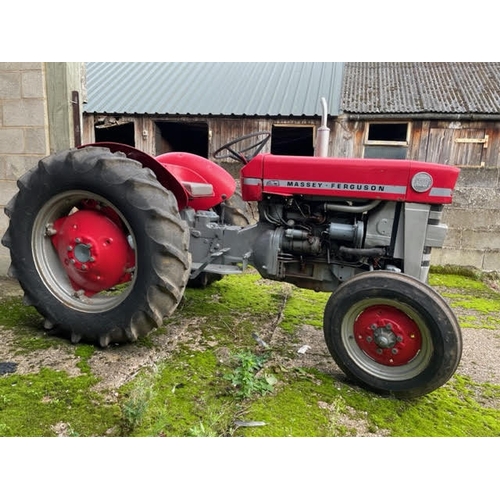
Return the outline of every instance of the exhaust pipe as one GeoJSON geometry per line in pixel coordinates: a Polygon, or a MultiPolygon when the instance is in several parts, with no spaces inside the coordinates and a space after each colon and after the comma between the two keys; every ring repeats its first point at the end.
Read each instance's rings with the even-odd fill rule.
{"type": "Polygon", "coordinates": [[[322,97],[321,100],[322,110],[322,119],[321,126],[318,128],[317,135],[315,151],[315,156],[326,157],[328,156],[328,149],[330,130],[327,126],[327,115],[328,115],[326,98],[322,97]]]}

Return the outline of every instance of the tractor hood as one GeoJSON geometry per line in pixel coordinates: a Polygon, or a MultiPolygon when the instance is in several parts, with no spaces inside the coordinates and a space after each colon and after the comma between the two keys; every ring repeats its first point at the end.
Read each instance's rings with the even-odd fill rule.
{"type": "Polygon", "coordinates": [[[459,167],[407,160],[282,156],[261,153],[241,169],[242,196],[247,201],[258,201],[262,199],[263,194],[274,194],[286,196],[300,195],[348,198],[375,199],[434,204],[448,204],[452,202],[452,193],[460,172],[459,167]]]}

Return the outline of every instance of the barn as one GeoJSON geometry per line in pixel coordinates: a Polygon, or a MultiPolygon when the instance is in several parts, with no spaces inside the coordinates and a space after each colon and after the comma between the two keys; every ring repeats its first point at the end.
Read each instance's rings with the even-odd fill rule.
{"type": "MultiPolygon", "coordinates": [[[[272,136],[267,150],[274,154],[313,155],[317,130],[321,123],[321,98],[325,97],[328,107],[328,126],[331,130],[328,155],[340,157],[402,158],[455,165],[462,168],[452,207],[445,208],[444,220],[450,227],[444,248],[433,253],[433,264],[466,265],[489,271],[500,270],[500,198],[499,194],[500,148],[500,63],[436,62],[383,62],[193,63],[96,63],[87,63],[87,97],[83,115],[83,142],[106,141],[124,142],[154,155],[169,151],[187,151],[209,158],[218,147],[236,137],[261,130],[271,131],[272,136]]],[[[236,177],[238,166],[230,162],[224,165],[236,177]]]]}
{"type": "Polygon", "coordinates": [[[171,151],[188,151],[207,157],[222,144],[235,137],[260,130],[272,131],[270,151],[275,154],[312,155],[322,110],[320,101],[323,96],[329,105],[329,125],[333,130],[329,156],[406,158],[465,166],[497,166],[499,139],[492,124],[500,119],[500,63],[148,63],[98,63],[86,63],[87,96],[84,108],[84,142],[112,140],[137,147],[153,155],[171,151]]]}

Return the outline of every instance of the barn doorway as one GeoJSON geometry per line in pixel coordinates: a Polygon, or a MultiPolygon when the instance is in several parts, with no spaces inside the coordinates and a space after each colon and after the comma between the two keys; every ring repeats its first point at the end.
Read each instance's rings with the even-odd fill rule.
{"type": "Polygon", "coordinates": [[[156,155],[169,152],[187,152],[208,158],[209,128],[207,122],[184,122],[156,121],[156,155]]]}
{"type": "Polygon", "coordinates": [[[314,126],[305,126],[273,125],[272,129],[271,148],[271,153],[277,155],[308,156],[314,156],[314,126]]]}
{"type": "Polygon", "coordinates": [[[134,123],[132,122],[121,124],[111,123],[107,122],[104,124],[100,124],[96,125],[94,130],[95,136],[95,142],[112,142],[130,145],[130,146],[135,147],[134,131],[134,123]]]}

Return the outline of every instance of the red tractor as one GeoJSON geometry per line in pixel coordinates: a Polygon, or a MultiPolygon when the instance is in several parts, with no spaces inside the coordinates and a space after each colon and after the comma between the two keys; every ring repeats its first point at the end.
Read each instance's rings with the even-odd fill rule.
{"type": "MultiPolygon", "coordinates": [[[[24,291],[26,304],[34,306],[45,319],[45,328],[65,333],[72,342],[86,341],[104,347],[111,343],[132,342],[160,325],[177,307],[187,285],[206,285],[224,275],[244,272],[249,264],[266,279],[290,282],[299,287],[332,293],[324,312],[324,337],[334,361],[354,382],[375,392],[406,398],[428,394],[448,381],[457,368],[462,352],[461,331],[456,317],[443,298],[427,284],[431,249],[442,246],[448,228],[441,221],[443,205],[451,203],[459,168],[407,160],[329,158],[321,154],[313,157],[279,156],[261,152],[271,134],[251,134],[228,143],[214,153],[214,160],[233,158],[241,162],[241,199],[258,205],[258,222],[247,224],[239,207],[235,179],[215,162],[189,153],[166,153],[155,158],[129,146],[113,143],[92,144],[58,153],[44,159],[18,181],[19,191],[4,210],[11,222],[1,242],[10,249],[11,261],[10,275],[18,280],[24,291]]],[[[317,137],[324,149],[324,139],[317,137]]]]}

